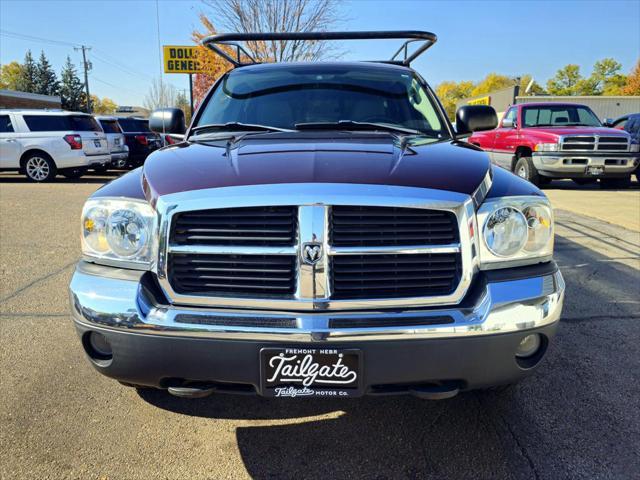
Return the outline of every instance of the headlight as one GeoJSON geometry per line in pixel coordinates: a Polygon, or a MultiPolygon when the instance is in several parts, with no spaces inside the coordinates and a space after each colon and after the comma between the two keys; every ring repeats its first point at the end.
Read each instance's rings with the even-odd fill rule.
{"type": "Polygon", "coordinates": [[[129,200],[105,198],[88,200],[83,208],[82,219],[82,249],[83,255],[99,263],[124,265],[133,268],[150,268],[154,257],[156,214],[152,207],[146,202],[138,200],[129,200]]]}
{"type": "Polygon", "coordinates": [[[538,152],[555,152],[559,150],[559,145],[556,143],[540,143],[535,145],[535,149],[534,150],[538,152]]]}
{"type": "Polygon", "coordinates": [[[630,145],[630,152],[636,152],[634,153],[640,152],[640,145],[639,143],[635,143],[630,145]]]}
{"type": "Polygon", "coordinates": [[[503,268],[542,262],[550,260],[553,252],[553,215],[551,206],[546,198],[538,197],[522,196],[524,197],[507,197],[486,201],[477,212],[478,224],[483,231],[480,240],[480,259],[481,269],[503,268]]]}

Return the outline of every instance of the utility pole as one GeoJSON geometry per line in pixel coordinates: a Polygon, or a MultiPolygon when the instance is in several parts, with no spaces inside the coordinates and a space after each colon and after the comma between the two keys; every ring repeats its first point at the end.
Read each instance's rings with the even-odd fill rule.
{"type": "Polygon", "coordinates": [[[87,107],[88,113],[92,113],[90,91],[89,93],[88,72],[91,68],[91,64],[87,60],[86,55],[86,51],[91,50],[91,48],[84,45],[79,46],[81,47],[74,47],[74,50],[78,51],[80,50],[82,51],[84,72],[85,85],[85,89],[87,100],[87,107]]]}

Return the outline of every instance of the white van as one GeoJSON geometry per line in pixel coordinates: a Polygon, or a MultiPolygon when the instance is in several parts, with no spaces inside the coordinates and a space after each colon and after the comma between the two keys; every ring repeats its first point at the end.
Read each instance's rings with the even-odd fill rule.
{"type": "Polygon", "coordinates": [[[95,119],[88,114],[58,110],[0,109],[0,170],[17,170],[23,172],[30,181],[41,182],[51,181],[58,172],[69,178],[78,178],[84,174],[88,168],[100,168],[111,159],[109,147],[105,133],[95,119]]]}

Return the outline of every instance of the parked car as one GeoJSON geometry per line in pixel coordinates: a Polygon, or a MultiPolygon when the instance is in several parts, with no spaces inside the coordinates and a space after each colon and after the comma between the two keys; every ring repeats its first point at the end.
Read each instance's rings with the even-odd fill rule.
{"type": "Polygon", "coordinates": [[[117,120],[123,132],[126,144],[129,150],[128,167],[133,168],[142,165],[148,156],[148,155],[162,146],[162,142],[160,136],[149,129],[148,120],[135,117],[118,117],[117,120]]]}
{"type": "Polygon", "coordinates": [[[79,178],[90,168],[101,166],[110,160],[109,151],[105,134],[94,118],[87,114],[57,110],[0,109],[0,170],[9,171],[15,170],[24,173],[29,180],[37,182],[44,182],[52,180],[58,172],[68,178],[79,178]]]}
{"type": "MultiPolygon", "coordinates": [[[[162,388],[177,396],[198,397],[216,392],[249,393],[279,397],[342,397],[408,393],[424,399],[448,398],[460,391],[514,383],[533,372],[547,354],[561,315],[565,286],[553,256],[553,211],[547,197],[531,183],[491,164],[487,153],[458,139],[434,93],[409,64],[416,55],[380,62],[240,64],[221,46],[233,41],[399,38],[423,42],[415,51],[422,52],[436,41],[429,32],[340,32],[289,34],[227,34],[208,38],[205,43],[235,64],[210,90],[185,134],[184,112],[171,108],[152,113],[150,128],[185,139],[151,154],[144,165],[96,191],[85,204],[81,220],[83,257],[70,283],[71,312],[86,356],[98,371],[129,386],[162,388]]],[[[458,111],[456,123],[459,134],[496,127],[496,112],[489,106],[465,106],[458,111]]]]}
{"type": "Polygon", "coordinates": [[[631,143],[629,135],[625,132],[604,126],[588,106],[566,103],[527,103],[513,106],[506,112],[498,128],[487,132],[474,133],[468,140],[471,144],[479,146],[489,153],[493,162],[537,185],[548,183],[553,179],[569,178],[580,184],[599,180],[603,187],[624,187],[629,184],[630,176],[638,164],[638,145],[631,143]]]}
{"type": "Polygon", "coordinates": [[[116,118],[111,116],[97,116],[96,118],[106,135],[108,141],[111,159],[110,164],[106,165],[101,169],[106,170],[108,166],[115,168],[121,169],[126,167],[129,155],[129,149],[125,141],[125,137],[119,124],[116,118]]]}
{"type": "MultiPolygon", "coordinates": [[[[608,120],[604,123],[612,128],[625,130],[631,137],[632,145],[636,145],[640,145],[640,113],[633,114],[629,114],[619,117],[614,120],[608,120]]],[[[635,173],[637,181],[640,181],[640,163],[636,168],[635,173]]],[[[637,146],[635,148],[637,151],[637,146]]]]}

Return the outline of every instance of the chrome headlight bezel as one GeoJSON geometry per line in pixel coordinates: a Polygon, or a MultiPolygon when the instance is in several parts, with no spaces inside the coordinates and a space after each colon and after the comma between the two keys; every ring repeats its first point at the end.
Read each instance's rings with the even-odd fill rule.
{"type": "Polygon", "coordinates": [[[105,197],[87,200],[83,208],[81,222],[81,242],[83,258],[90,262],[118,267],[145,270],[150,270],[154,267],[157,256],[157,213],[148,202],[138,199],[105,197]],[[121,245],[116,244],[116,240],[123,240],[117,236],[119,229],[122,233],[122,222],[130,219],[126,227],[131,223],[134,228],[125,228],[127,234],[136,239],[131,241],[139,242],[138,246],[129,253],[125,252],[121,245]],[[118,247],[122,248],[121,254],[116,252],[118,247]],[[114,251],[114,245],[118,245],[114,251]]]}
{"type": "Polygon", "coordinates": [[[547,198],[536,196],[514,196],[486,200],[476,212],[479,231],[478,240],[480,256],[479,269],[484,270],[515,267],[545,262],[552,260],[554,239],[554,225],[553,210],[547,198]],[[524,217],[527,225],[526,239],[517,239],[521,246],[515,253],[506,255],[494,252],[487,243],[486,232],[491,216],[504,209],[514,210],[524,217]]]}

